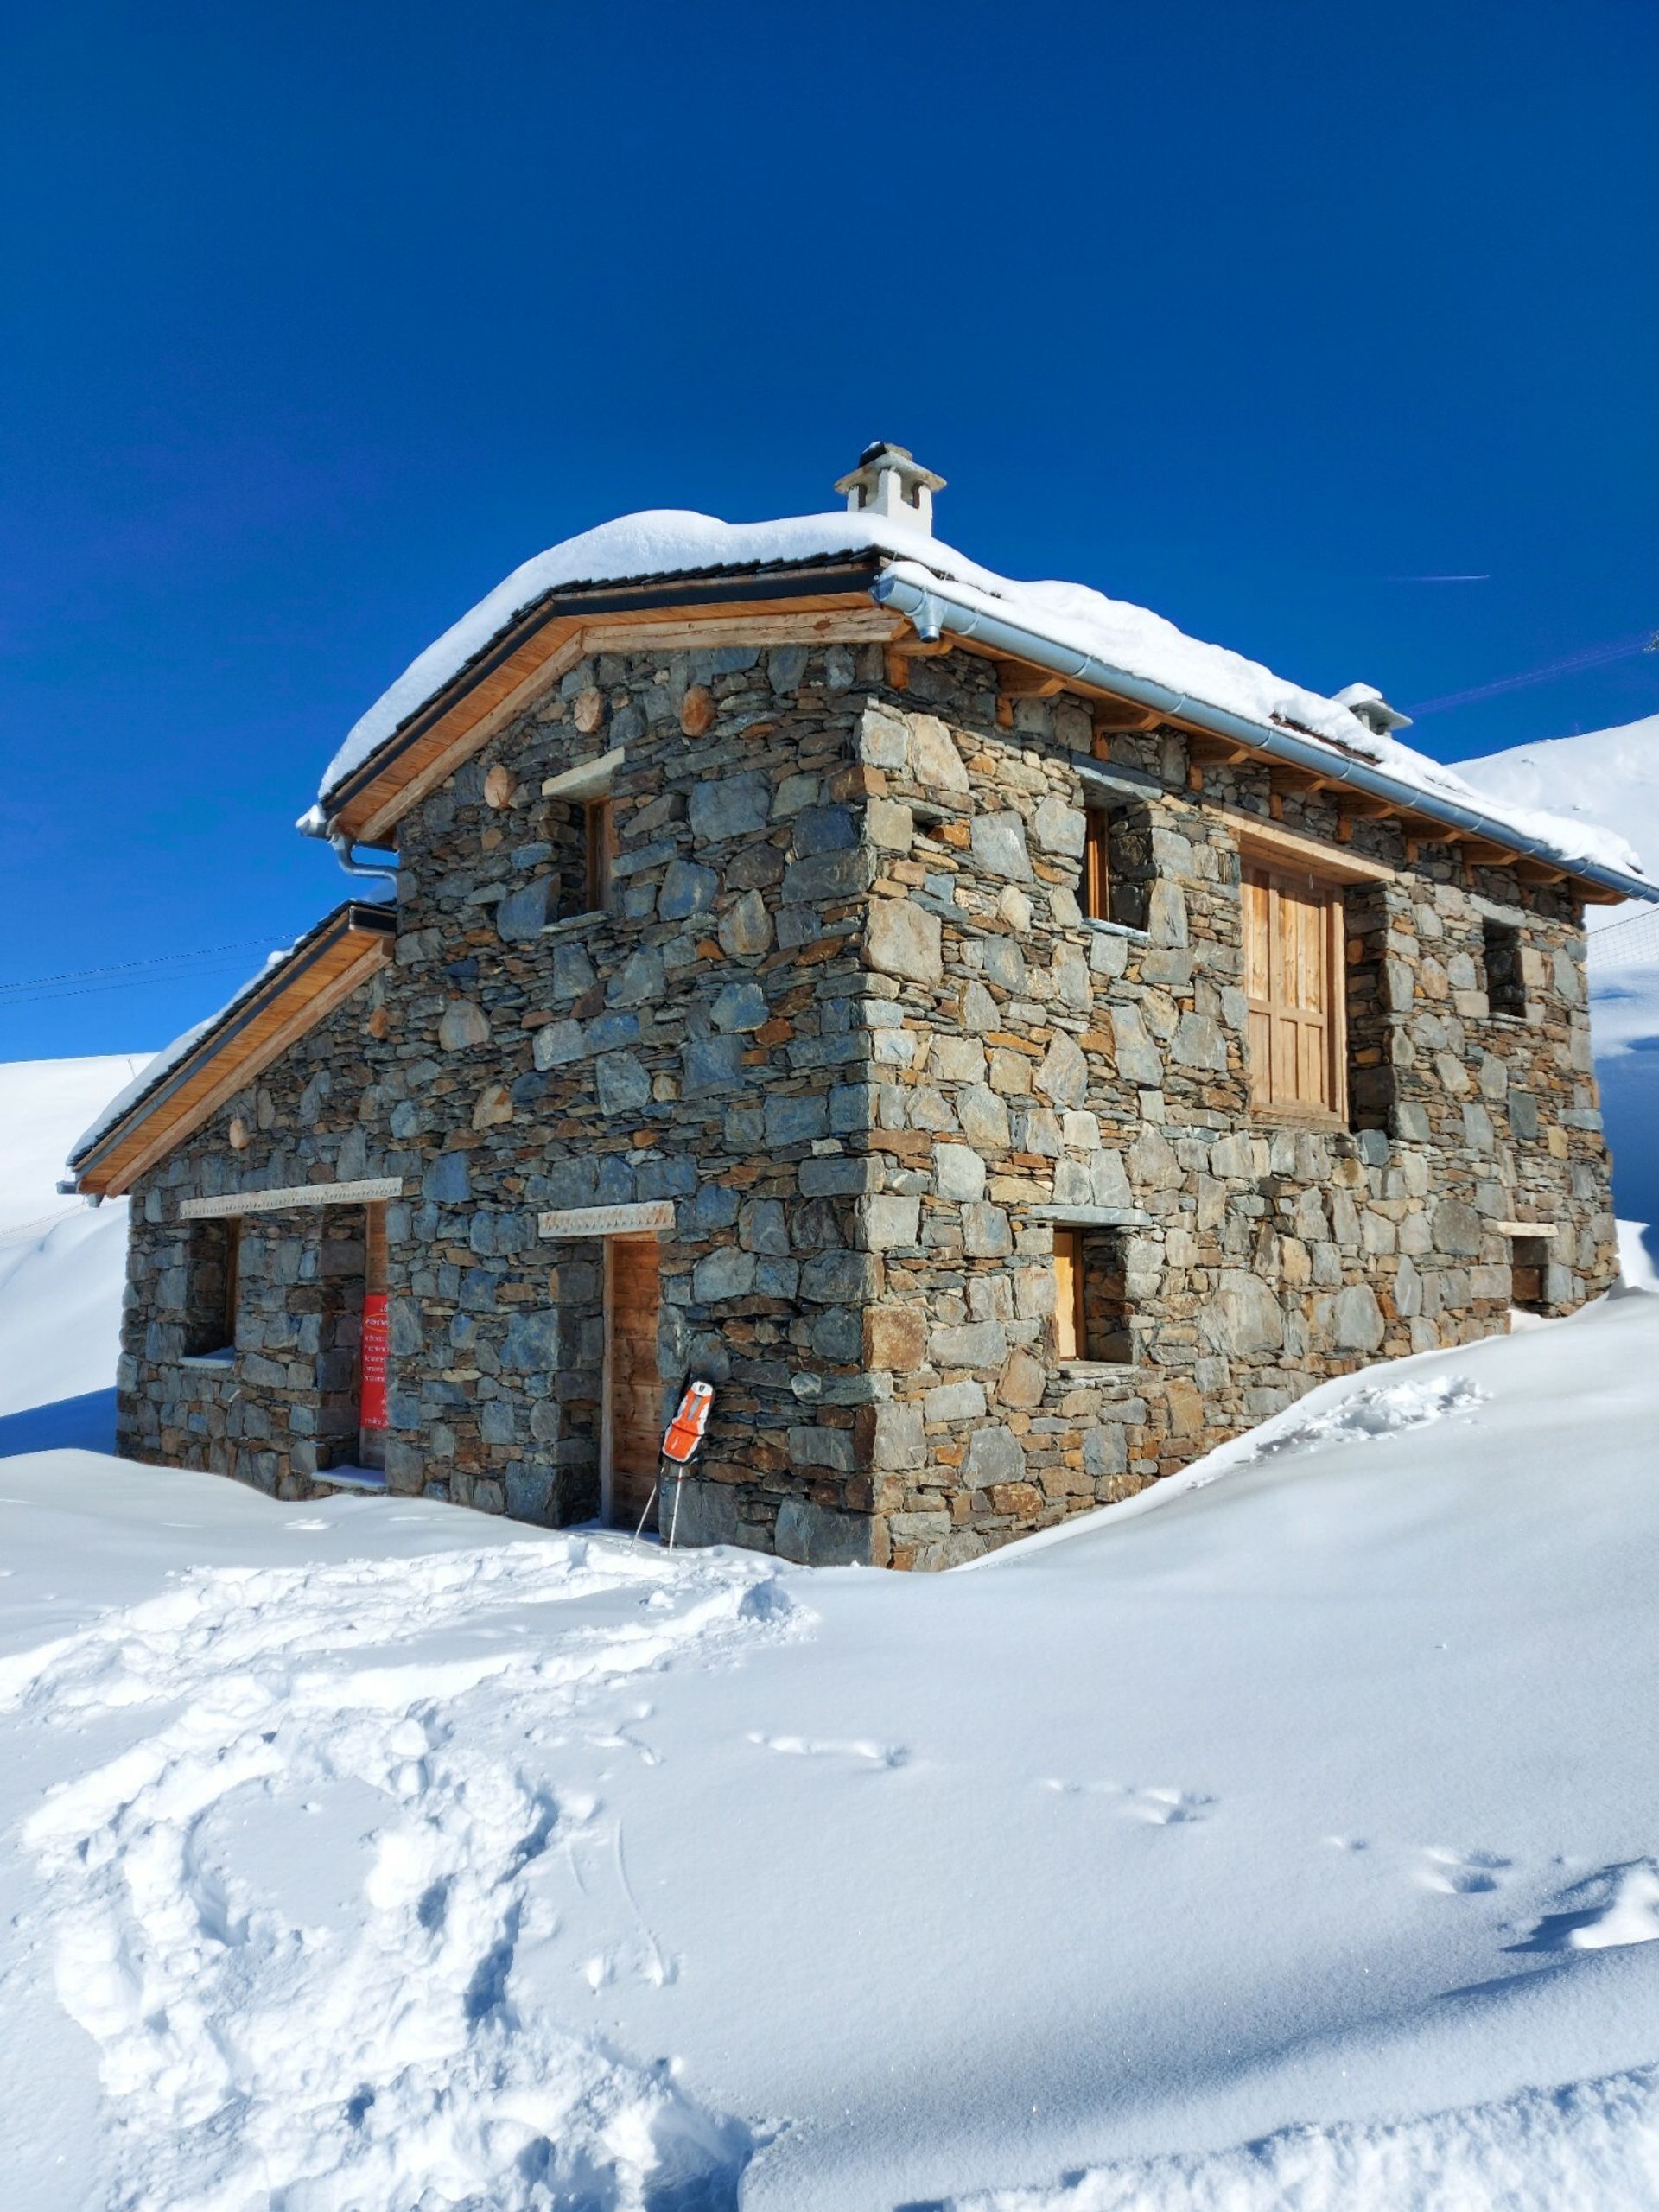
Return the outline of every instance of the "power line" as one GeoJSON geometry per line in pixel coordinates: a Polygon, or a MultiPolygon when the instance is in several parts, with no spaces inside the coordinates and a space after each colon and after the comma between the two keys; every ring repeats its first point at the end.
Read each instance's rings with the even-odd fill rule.
{"type": "Polygon", "coordinates": [[[64,982],[74,982],[95,976],[124,975],[175,963],[194,961],[266,944],[265,938],[232,941],[212,947],[187,950],[129,963],[114,963],[0,983],[0,995],[64,982]]]}

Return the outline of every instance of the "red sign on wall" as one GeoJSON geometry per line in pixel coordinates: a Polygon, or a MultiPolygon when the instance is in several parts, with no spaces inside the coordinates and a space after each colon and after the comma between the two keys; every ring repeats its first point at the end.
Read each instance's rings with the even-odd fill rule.
{"type": "Polygon", "coordinates": [[[363,1429],[385,1428],[387,1422],[388,1318],[386,1293],[369,1293],[365,1295],[362,1319],[359,1422],[363,1429]]]}

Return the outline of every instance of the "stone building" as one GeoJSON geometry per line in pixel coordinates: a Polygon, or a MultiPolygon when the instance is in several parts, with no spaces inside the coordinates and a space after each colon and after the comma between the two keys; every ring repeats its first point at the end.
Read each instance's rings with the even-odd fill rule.
{"type": "Polygon", "coordinates": [[[1138,1489],[1356,1363],[1503,1331],[1515,1306],[1562,1314],[1608,1287],[1616,1250],[1584,985],[1584,903],[1651,893],[1631,855],[1582,823],[1510,814],[1399,742],[1402,720],[1366,685],[1327,699],[1097,594],[1007,583],[931,536],[932,476],[883,447],[842,481],[847,512],[737,527],[673,512],[626,518],[529,563],[420,658],[352,734],[304,823],[356,871],[359,844],[391,854],[395,899],[348,902],[143,1077],[77,1147],[74,1187],[133,1200],[118,1441],[135,1459],[224,1471],[288,1498],[363,1483],[549,1522],[636,1522],[651,1491],[663,1418],[690,1375],[718,1386],[704,1458],[683,1494],[678,1532],[810,1560],[938,1567],[1138,1489]]]}

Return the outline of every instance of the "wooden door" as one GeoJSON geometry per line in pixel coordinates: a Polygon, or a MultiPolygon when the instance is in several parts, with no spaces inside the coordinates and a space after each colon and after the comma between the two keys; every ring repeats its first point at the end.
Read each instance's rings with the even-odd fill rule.
{"type": "Polygon", "coordinates": [[[369,1203],[365,1209],[365,1251],[364,1295],[359,1369],[359,1417],[357,1463],[366,1468],[385,1468],[387,1418],[388,1318],[385,1208],[383,1203],[369,1203]]]}
{"type": "Polygon", "coordinates": [[[1329,884],[1265,868],[1248,867],[1243,879],[1245,982],[1249,1018],[1249,1067],[1252,1103],[1322,1115],[1342,1111],[1338,1015],[1334,999],[1342,916],[1339,894],[1329,884]]]}
{"type": "Polygon", "coordinates": [[[607,1292],[607,1424],[609,1517],[616,1526],[637,1527],[657,1476],[663,1426],[662,1385],[658,1365],[658,1337],[660,1297],[660,1259],[658,1238],[652,1236],[615,1236],[606,1240],[607,1292]]]}

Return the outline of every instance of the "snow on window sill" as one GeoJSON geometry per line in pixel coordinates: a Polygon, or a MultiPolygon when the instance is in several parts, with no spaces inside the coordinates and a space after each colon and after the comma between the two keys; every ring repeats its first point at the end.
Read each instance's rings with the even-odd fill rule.
{"type": "Polygon", "coordinates": [[[182,1356],[181,1364],[187,1369],[223,1372],[232,1367],[236,1357],[234,1346],[208,1353],[182,1356]]]}
{"type": "Polygon", "coordinates": [[[1133,942],[1143,944],[1150,942],[1149,934],[1146,930],[1106,918],[1084,916],[1080,925],[1086,931],[1125,938],[1133,942]]]}

